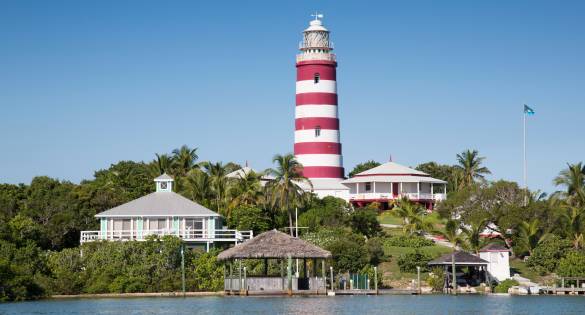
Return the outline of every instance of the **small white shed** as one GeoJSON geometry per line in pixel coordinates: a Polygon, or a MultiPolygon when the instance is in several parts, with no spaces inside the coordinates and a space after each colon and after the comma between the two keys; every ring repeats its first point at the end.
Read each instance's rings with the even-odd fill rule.
{"type": "Polygon", "coordinates": [[[499,282],[510,278],[510,263],[509,265],[510,250],[504,246],[500,244],[492,243],[482,248],[479,253],[480,258],[485,259],[488,263],[488,270],[490,277],[495,278],[499,282]]]}

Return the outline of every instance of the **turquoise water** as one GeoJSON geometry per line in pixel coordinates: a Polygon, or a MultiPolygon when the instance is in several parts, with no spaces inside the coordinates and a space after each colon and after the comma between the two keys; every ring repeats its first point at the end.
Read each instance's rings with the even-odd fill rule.
{"type": "Polygon", "coordinates": [[[193,297],[183,298],[148,298],[51,300],[0,304],[0,315],[31,314],[46,314],[65,315],[84,314],[93,315],[102,314],[106,315],[117,314],[131,315],[136,314],[283,314],[548,314],[585,314],[585,296],[445,296],[441,295],[425,296],[395,295],[387,296],[349,296],[327,297],[193,297]]]}

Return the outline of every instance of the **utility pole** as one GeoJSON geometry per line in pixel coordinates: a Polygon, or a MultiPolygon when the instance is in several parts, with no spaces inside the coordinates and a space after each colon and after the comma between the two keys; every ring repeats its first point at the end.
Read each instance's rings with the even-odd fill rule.
{"type": "Polygon", "coordinates": [[[452,256],[452,280],[453,294],[457,295],[457,284],[456,269],[455,258],[455,254],[453,251],[452,256]]]}

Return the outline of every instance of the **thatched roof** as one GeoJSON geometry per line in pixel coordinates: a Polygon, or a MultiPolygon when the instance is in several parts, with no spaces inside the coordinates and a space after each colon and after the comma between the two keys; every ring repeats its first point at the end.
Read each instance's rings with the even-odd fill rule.
{"type": "Polygon", "coordinates": [[[251,239],[224,251],[218,255],[218,260],[266,258],[283,259],[288,257],[295,258],[329,258],[332,256],[330,252],[320,248],[299,238],[295,238],[289,235],[276,230],[272,230],[258,235],[251,239]]]}
{"type": "MultiPolygon", "coordinates": [[[[455,265],[487,265],[489,262],[479,257],[463,251],[457,251],[454,253],[455,259],[455,265]]],[[[452,253],[447,253],[436,259],[429,262],[428,265],[452,265],[452,253]]]]}

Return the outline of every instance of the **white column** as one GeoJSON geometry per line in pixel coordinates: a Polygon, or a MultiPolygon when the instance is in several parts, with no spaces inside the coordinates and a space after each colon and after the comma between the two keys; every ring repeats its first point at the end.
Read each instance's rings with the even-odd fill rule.
{"type": "Polygon", "coordinates": [[[417,198],[420,199],[420,182],[418,182],[417,185],[417,198]]]}
{"type": "Polygon", "coordinates": [[[134,237],[134,219],[135,218],[131,217],[130,235],[130,239],[133,239],[134,237]]]}

